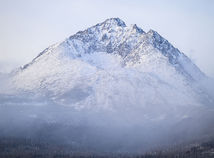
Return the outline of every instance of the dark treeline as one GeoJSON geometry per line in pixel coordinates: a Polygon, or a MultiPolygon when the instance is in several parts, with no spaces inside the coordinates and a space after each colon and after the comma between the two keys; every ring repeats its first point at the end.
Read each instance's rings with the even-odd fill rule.
{"type": "Polygon", "coordinates": [[[2,137],[0,140],[0,158],[214,158],[214,140],[205,143],[197,144],[181,147],[174,147],[167,150],[154,151],[149,153],[140,154],[120,153],[97,153],[83,152],[75,150],[71,145],[65,145],[53,144],[42,142],[36,141],[31,139],[23,138],[16,138],[12,137],[10,138],[2,137]]]}

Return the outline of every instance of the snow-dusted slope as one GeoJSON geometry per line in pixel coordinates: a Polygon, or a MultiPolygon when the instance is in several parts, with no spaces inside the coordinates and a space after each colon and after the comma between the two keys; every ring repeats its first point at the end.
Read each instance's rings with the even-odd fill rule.
{"type": "Polygon", "coordinates": [[[200,105],[197,99],[198,93],[193,90],[191,83],[199,80],[205,77],[203,73],[192,63],[190,59],[173,46],[156,32],[152,30],[146,33],[136,25],[127,26],[123,21],[118,18],[112,18],[71,36],[63,42],[53,45],[41,52],[33,61],[16,71],[11,81],[17,91],[34,92],[41,95],[46,96],[58,104],[69,105],[78,108],[92,108],[97,107],[103,109],[103,108],[114,109],[123,106],[123,108],[143,108],[148,105],[166,106],[184,105],[200,105]]]}

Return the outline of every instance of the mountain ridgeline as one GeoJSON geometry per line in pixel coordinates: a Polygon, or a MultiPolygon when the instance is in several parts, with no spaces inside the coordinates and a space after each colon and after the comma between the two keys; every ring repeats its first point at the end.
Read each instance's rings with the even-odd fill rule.
{"type": "MultiPolygon", "coordinates": [[[[149,79],[153,86],[156,82],[165,83],[174,86],[178,83],[182,86],[187,83],[198,81],[206,77],[192,61],[177,49],[173,47],[170,43],[156,32],[151,30],[146,33],[140,28],[136,24],[129,27],[121,20],[118,18],[112,18],[89,28],[83,31],[80,31],[70,37],[64,41],[53,45],[49,47],[42,52],[28,64],[24,66],[14,73],[11,83],[16,89],[33,92],[37,91],[52,96],[57,95],[57,96],[65,94],[68,96],[70,91],[82,92],[83,99],[90,98],[91,94],[98,92],[100,85],[106,80],[107,82],[106,88],[113,85],[117,80],[122,80],[122,82],[134,82],[135,89],[140,89],[136,82],[146,82],[147,78],[149,79]],[[135,81],[138,77],[142,79],[135,81]]],[[[148,86],[148,83],[142,83],[142,86],[148,86]]],[[[114,92],[106,92],[111,94],[114,92]]],[[[90,100],[95,100],[91,98],[90,100]]]]}

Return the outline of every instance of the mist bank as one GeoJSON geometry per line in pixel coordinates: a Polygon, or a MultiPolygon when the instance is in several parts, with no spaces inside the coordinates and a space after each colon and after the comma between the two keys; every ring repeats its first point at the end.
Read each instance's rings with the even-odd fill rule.
{"type": "Polygon", "coordinates": [[[213,108],[206,107],[183,109],[178,109],[165,114],[166,115],[155,113],[149,115],[151,116],[145,114],[140,111],[98,111],[76,110],[69,107],[54,105],[31,105],[14,105],[0,106],[0,137],[28,138],[40,143],[46,143],[62,145],[71,145],[74,151],[89,152],[138,153],[142,153],[157,149],[166,149],[173,146],[177,146],[195,142],[202,142],[211,139],[213,136],[214,131],[213,124],[214,119],[213,114],[214,113],[213,108]],[[179,112],[184,114],[184,118],[177,117],[179,112]]]}

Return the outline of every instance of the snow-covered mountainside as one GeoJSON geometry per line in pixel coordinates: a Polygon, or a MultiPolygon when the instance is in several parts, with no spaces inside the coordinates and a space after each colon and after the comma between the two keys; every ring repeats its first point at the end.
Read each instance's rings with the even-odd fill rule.
{"type": "Polygon", "coordinates": [[[197,98],[202,92],[193,88],[192,83],[199,81],[205,77],[198,67],[192,63],[190,59],[173,46],[156,32],[151,30],[146,33],[136,25],[127,26],[123,21],[118,18],[112,18],[89,28],[83,31],[80,31],[60,43],[55,44],[49,47],[42,52],[28,64],[13,72],[13,76],[10,82],[18,93],[23,92],[30,92],[44,96],[48,96],[49,99],[58,104],[69,105],[76,108],[92,108],[97,107],[103,109],[114,109],[122,105],[124,109],[131,107],[142,108],[148,105],[180,105],[200,105],[202,100],[197,98]]]}

